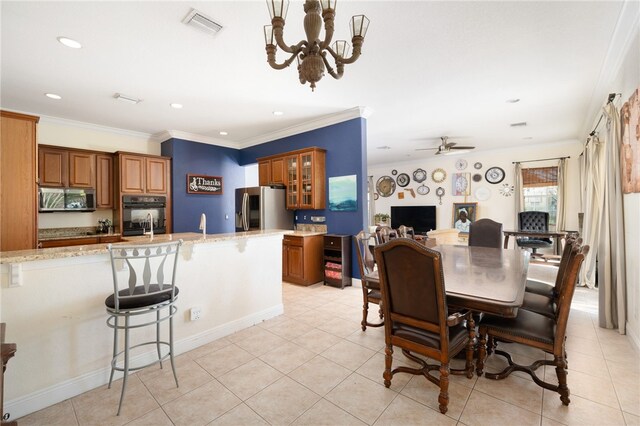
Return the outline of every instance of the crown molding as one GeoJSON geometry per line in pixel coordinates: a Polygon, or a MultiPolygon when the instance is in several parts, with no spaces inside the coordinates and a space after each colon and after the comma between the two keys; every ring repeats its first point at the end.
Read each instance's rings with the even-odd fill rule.
{"type": "Polygon", "coordinates": [[[357,118],[368,118],[373,114],[373,110],[367,107],[358,106],[337,113],[331,114],[314,119],[273,132],[262,135],[258,137],[250,138],[239,142],[239,149],[242,149],[290,136],[302,133],[357,118]]]}
{"type": "Polygon", "coordinates": [[[159,142],[163,142],[169,139],[175,138],[189,141],[213,145],[230,148],[239,149],[238,144],[234,142],[188,132],[176,130],[166,130],[155,134],[152,137],[153,140],[159,142]]]}
{"type": "Polygon", "coordinates": [[[149,140],[154,140],[151,134],[147,133],[112,127],[83,122],[67,119],[43,115],[40,115],[40,124],[49,124],[80,128],[99,132],[116,134],[138,138],[149,140]]]}
{"type": "Polygon", "coordinates": [[[612,87],[623,63],[633,44],[634,39],[640,37],[640,3],[636,0],[625,0],[620,12],[600,73],[597,84],[593,91],[582,128],[580,135],[581,139],[586,139],[597,119],[605,103],[608,94],[617,89],[612,87]]]}

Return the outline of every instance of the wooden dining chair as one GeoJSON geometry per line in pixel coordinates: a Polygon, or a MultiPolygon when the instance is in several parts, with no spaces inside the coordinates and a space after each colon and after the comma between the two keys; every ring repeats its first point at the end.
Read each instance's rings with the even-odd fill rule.
{"type": "Polygon", "coordinates": [[[401,224],[398,228],[398,233],[400,237],[405,238],[415,239],[415,232],[413,227],[406,226],[401,224]]]}
{"type": "Polygon", "coordinates": [[[360,271],[363,296],[363,308],[361,325],[362,331],[365,331],[367,326],[374,327],[384,326],[384,322],[372,323],[368,321],[368,313],[369,303],[373,303],[379,305],[379,318],[383,318],[382,308],[380,307],[381,299],[378,272],[375,268],[375,260],[371,247],[376,245],[377,239],[375,235],[361,230],[354,238],[360,271]]]}
{"type": "Polygon", "coordinates": [[[421,375],[441,388],[438,399],[440,412],[446,413],[449,400],[448,392],[449,374],[466,374],[469,379],[473,376],[473,345],[475,330],[475,325],[469,312],[448,313],[442,262],[440,253],[425,247],[419,243],[408,239],[401,238],[375,247],[375,255],[379,271],[385,331],[385,369],[383,375],[385,387],[389,387],[393,376],[398,372],[421,375]],[[394,346],[400,348],[406,357],[419,364],[422,368],[397,367],[391,371],[394,346]],[[450,359],[466,348],[466,368],[461,370],[449,368],[450,359]],[[416,354],[439,361],[439,365],[429,364],[416,354]],[[439,369],[439,378],[429,372],[439,369]]]}
{"type": "Polygon", "coordinates": [[[498,373],[486,373],[485,376],[490,379],[504,379],[514,371],[522,371],[528,373],[537,385],[560,394],[561,401],[565,406],[570,403],[570,391],[567,384],[567,369],[565,342],[567,325],[573,296],[580,268],[585,257],[589,250],[589,246],[580,247],[574,244],[575,255],[569,258],[559,296],[556,317],[552,318],[522,309],[518,310],[517,318],[506,318],[491,316],[486,316],[480,321],[479,330],[479,351],[476,370],[478,375],[482,376],[487,354],[487,338],[497,340],[517,343],[540,349],[549,354],[553,355],[553,360],[541,359],[528,366],[515,364],[508,353],[497,349],[493,351],[496,355],[504,356],[507,360],[509,365],[502,371],[498,373]],[[542,365],[554,365],[559,385],[546,382],[538,377],[535,372],[542,365]]]}
{"type": "Polygon", "coordinates": [[[495,248],[502,248],[502,231],[503,225],[488,218],[482,218],[470,224],[468,246],[475,246],[495,248]]]}
{"type": "Polygon", "coordinates": [[[388,226],[378,226],[376,229],[377,242],[380,244],[388,242],[394,238],[398,238],[398,232],[392,228],[388,226]]]}

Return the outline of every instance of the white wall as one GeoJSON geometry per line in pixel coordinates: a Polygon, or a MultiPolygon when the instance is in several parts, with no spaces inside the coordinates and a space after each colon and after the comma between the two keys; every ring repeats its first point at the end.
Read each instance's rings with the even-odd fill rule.
{"type": "MultiPolygon", "coordinates": [[[[56,118],[42,117],[38,125],[38,143],[41,144],[108,152],[125,151],[145,154],[160,155],[160,143],[152,140],[150,135],[118,129],[94,125],[56,118]]],[[[95,212],[49,213],[38,215],[38,229],[49,228],[82,227],[97,226],[98,219],[113,219],[112,211],[103,209],[95,212]]]]}
{"type": "MultiPolygon", "coordinates": [[[[579,193],[579,156],[582,151],[582,146],[578,140],[528,146],[501,150],[470,152],[465,154],[446,156],[429,153],[419,154],[421,159],[398,163],[369,167],[368,174],[374,176],[374,184],[383,175],[391,176],[392,169],[396,169],[399,173],[406,173],[412,177],[413,171],[419,168],[426,170],[429,177],[424,183],[430,188],[429,194],[424,196],[416,194],[414,199],[409,192],[397,186],[395,193],[388,197],[380,197],[375,203],[375,213],[390,213],[390,206],[436,205],[437,229],[452,228],[452,212],[453,202],[478,202],[477,218],[489,218],[502,223],[505,230],[517,228],[514,196],[506,197],[500,194],[499,190],[504,183],[514,185],[514,168],[513,161],[523,161],[566,156],[570,156],[567,167],[567,215],[566,230],[578,230],[579,193]],[[479,174],[483,175],[480,183],[471,181],[471,195],[466,197],[462,196],[452,196],[452,173],[459,173],[479,174]],[[489,184],[484,178],[485,171],[492,166],[501,167],[507,175],[500,184],[489,184]],[[479,202],[474,196],[474,191],[480,186],[487,187],[491,192],[491,197],[486,201],[479,202]],[[447,174],[446,180],[438,185],[431,180],[431,172],[437,168],[443,168],[447,174]],[[455,168],[456,159],[465,159],[468,164],[465,170],[460,171],[455,168]],[[445,190],[441,206],[434,190],[441,185],[445,190]],[[482,163],[482,167],[479,171],[473,167],[476,162],[482,163]],[[404,199],[398,199],[398,192],[404,192],[404,199]]],[[[523,166],[538,167],[557,164],[558,161],[523,164],[523,166]]],[[[406,189],[413,188],[414,192],[420,184],[412,179],[406,189]]]]}

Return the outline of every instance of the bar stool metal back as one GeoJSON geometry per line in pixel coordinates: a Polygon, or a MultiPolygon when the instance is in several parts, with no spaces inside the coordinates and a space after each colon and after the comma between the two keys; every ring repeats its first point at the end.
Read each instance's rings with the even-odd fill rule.
{"type": "Polygon", "coordinates": [[[111,370],[108,388],[111,387],[115,371],[122,371],[124,375],[117,415],[119,415],[122,407],[129,372],[138,370],[157,363],[162,367],[162,360],[170,359],[176,386],[179,386],[175,369],[173,343],[173,318],[177,311],[175,304],[179,291],[175,284],[178,256],[182,240],[176,242],[131,246],[108,246],[111,262],[113,275],[114,293],[105,300],[106,309],[108,314],[107,325],[114,330],[113,358],[111,362],[111,370]],[[158,358],[142,366],[130,366],[130,350],[147,345],[155,346],[158,358]],[[130,341],[130,330],[154,325],[156,329],[154,340],[132,345],[130,341]],[[168,320],[168,340],[161,340],[161,323],[168,320]],[[118,341],[120,330],[124,335],[124,345],[121,350],[118,341]]]}

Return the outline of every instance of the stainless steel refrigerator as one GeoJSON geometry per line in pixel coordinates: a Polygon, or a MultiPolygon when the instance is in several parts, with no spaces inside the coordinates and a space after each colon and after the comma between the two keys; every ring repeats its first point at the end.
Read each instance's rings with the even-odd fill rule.
{"type": "Polygon", "coordinates": [[[286,209],[286,203],[285,198],[286,190],[283,188],[274,188],[266,186],[242,188],[236,189],[235,204],[235,212],[236,232],[269,229],[293,229],[293,212],[286,209]]]}

